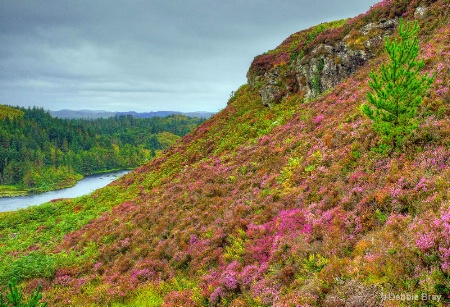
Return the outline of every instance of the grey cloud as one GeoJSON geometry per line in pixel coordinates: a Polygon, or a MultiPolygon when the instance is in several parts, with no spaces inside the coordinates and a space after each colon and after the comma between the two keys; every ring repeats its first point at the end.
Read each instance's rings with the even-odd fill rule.
{"type": "Polygon", "coordinates": [[[274,48],[292,33],[321,22],[354,16],[367,10],[377,1],[371,0],[356,1],[314,0],[137,0],[97,1],[79,0],[3,0],[0,12],[0,103],[16,105],[39,105],[49,109],[87,107],[94,109],[125,110],[160,110],[170,108],[184,111],[201,110],[216,111],[226,105],[229,93],[245,82],[245,74],[254,56],[274,48]]]}

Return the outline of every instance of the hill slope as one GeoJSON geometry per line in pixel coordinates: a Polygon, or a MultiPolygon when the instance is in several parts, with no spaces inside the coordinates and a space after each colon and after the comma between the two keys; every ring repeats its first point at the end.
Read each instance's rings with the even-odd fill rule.
{"type": "Polygon", "coordinates": [[[3,105],[0,105],[0,120],[2,120],[9,116],[10,119],[14,119],[12,118],[23,116],[23,112],[22,111],[15,108],[3,105]]]}
{"type": "Polygon", "coordinates": [[[28,290],[43,284],[45,299],[55,306],[372,306],[382,303],[387,306],[419,304],[438,305],[450,292],[450,95],[449,91],[450,51],[449,1],[398,1],[382,1],[367,13],[350,20],[320,25],[293,35],[274,50],[255,58],[248,74],[249,84],[242,86],[229,101],[227,107],[207,121],[160,157],[91,196],[69,201],[57,202],[0,217],[1,258],[0,279],[4,282],[15,276],[24,280],[28,290]],[[417,18],[422,28],[421,43],[427,72],[436,72],[436,81],[421,110],[423,121],[415,135],[401,151],[386,157],[371,150],[379,141],[368,119],[360,115],[359,106],[366,98],[368,73],[386,59],[383,50],[383,36],[395,33],[398,15],[408,19],[417,18]],[[401,301],[401,294],[420,297],[426,292],[428,301],[401,301]]]}

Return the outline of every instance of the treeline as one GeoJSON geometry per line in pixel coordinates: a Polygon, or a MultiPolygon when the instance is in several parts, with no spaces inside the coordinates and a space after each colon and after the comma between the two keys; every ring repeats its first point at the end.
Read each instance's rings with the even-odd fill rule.
{"type": "Polygon", "coordinates": [[[91,120],[83,119],[70,120],[55,118],[42,108],[16,108],[23,112],[23,116],[6,116],[0,120],[0,185],[13,185],[28,189],[41,191],[54,189],[71,185],[84,175],[102,171],[135,167],[152,158],[157,151],[165,149],[202,122],[205,119],[191,118],[181,115],[171,115],[166,117],[148,118],[135,118],[131,116],[123,116],[91,120]]]}

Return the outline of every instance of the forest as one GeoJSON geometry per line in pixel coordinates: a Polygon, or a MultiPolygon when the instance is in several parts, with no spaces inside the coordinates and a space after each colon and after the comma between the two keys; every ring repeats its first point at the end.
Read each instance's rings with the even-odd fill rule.
{"type": "Polygon", "coordinates": [[[62,119],[53,117],[45,110],[37,107],[29,108],[12,108],[3,106],[0,118],[0,196],[14,191],[19,192],[40,192],[70,186],[85,175],[112,170],[133,168],[149,160],[161,151],[167,148],[205,120],[200,118],[192,118],[181,115],[172,115],[164,117],[144,118],[135,118],[131,116],[120,116],[90,120],[86,119],[62,119]]]}

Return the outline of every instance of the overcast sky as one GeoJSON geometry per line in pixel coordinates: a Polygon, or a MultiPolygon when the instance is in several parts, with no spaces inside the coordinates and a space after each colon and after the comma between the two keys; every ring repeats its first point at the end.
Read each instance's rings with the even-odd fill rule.
{"type": "Polygon", "coordinates": [[[83,109],[117,111],[152,111],[167,110],[190,111],[218,111],[225,106],[231,92],[246,82],[246,73],[254,57],[276,47],[291,34],[319,23],[355,16],[368,10],[378,0],[146,0],[0,0],[0,104],[43,107],[50,110],[71,109],[83,109]]]}

